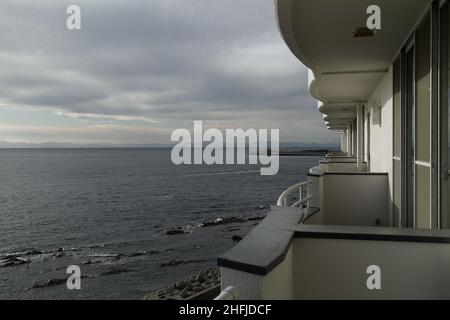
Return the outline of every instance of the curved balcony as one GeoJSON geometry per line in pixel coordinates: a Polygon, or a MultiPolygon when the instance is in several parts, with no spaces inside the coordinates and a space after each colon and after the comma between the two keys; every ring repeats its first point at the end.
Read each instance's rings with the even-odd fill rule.
{"type": "Polygon", "coordinates": [[[311,195],[309,194],[308,187],[311,181],[305,181],[296,184],[290,187],[283,192],[280,196],[277,202],[277,206],[284,207],[308,207],[308,202],[311,198],[311,195]],[[289,204],[289,200],[294,192],[298,195],[298,201],[294,202],[293,204],[289,204]],[[306,197],[305,195],[306,192],[306,197]]]}
{"type": "Polygon", "coordinates": [[[356,37],[356,30],[365,27],[367,16],[366,9],[375,3],[369,0],[350,0],[346,1],[324,0],[319,1],[299,0],[275,0],[276,13],[280,32],[285,41],[290,49],[299,60],[310,69],[309,76],[309,87],[312,95],[326,104],[354,104],[366,101],[390,66],[395,56],[413,28],[430,2],[429,0],[381,0],[376,3],[382,10],[382,28],[368,37],[356,37]]]}

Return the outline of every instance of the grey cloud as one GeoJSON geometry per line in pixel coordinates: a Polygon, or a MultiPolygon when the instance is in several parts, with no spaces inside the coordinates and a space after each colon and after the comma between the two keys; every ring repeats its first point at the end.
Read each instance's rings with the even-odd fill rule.
{"type": "Polygon", "coordinates": [[[10,106],[44,107],[80,115],[79,119],[94,114],[100,116],[133,116],[159,120],[164,127],[185,125],[193,119],[240,123],[249,127],[262,123],[280,126],[289,138],[301,140],[305,134],[334,139],[323,127],[316,105],[307,90],[306,70],[290,53],[278,33],[274,17],[272,0],[91,0],[75,1],[82,9],[82,31],[68,31],[65,27],[65,8],[74,1],[58,0],[3,0],[0,9],[0,42],[0,65],[4,71],[0,75],[0,97],[10,106]]]}

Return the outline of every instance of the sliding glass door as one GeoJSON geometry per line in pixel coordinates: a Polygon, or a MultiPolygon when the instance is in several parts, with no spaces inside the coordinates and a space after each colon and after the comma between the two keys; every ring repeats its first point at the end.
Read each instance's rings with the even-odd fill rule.
{"type": "Polygon", "coordinates": [[[393,66],[393,219],[394,225],[411,228],[437,228],[450,229],[450,1],[435,1],[412,34],[393,66]]]}
{"type": "Polygon", "coordinates": [[[416,87],[415,98],[416,99],[415,108],[415,138],[414,168],[415,184],[414,196],[415,200],[415,227],[420,228],[432,228],[431,190],[432,178],[432,146],[433,142],[431,138],[431,107],[432,91],[431,86],[432,82],[431,49],[431,18],[429,13],[423,20],[416,31],[415,42],[416,49],[415,66],[415,83],[416,87]]]}
{"type": "Polygon", "coordinates": [[[435,226],[432,217],[432,186],[433,182],[432,125],[432,63],[431,10],[423,18],[399,57],[394,63],[393,74],[393,103],[394,107],[393,114],[393,143],[394,197],[393,201],[394,205],[393,211],[394,225],[411,228],[431,228],[435,226]]]}
{"type": "Polygon", "coordinates": [[[415,227],[415,192],[416,188],[415,179],[415,132],[415,85],[414,81],[415,67],[415,49],[414,44],[412,44],[407,50],[405,56],[405,80],[404,84],[405,98],[405,147],[405,162],[406,166],[404,182],[405,194],[405,209],[403,217],[403,226],[412,228],[415,227]]]}
{"type": "Polygon", "coordinates": [[[450,207],[449,203],[450,199],[450,185],[449,172],[450,168],[449,164],[450,154],[450,68],[450,43],[449,39],[450,35],[450,25],[449,21],[450,11],[450,6],[448,2],[440,8],[440,92],[440,105],[441,125],[442,129],[441,134],[441,175],[440,173],[441,181],[440,203],[441,205],[441,227],[448,229],[450,228],[450,207]]]}

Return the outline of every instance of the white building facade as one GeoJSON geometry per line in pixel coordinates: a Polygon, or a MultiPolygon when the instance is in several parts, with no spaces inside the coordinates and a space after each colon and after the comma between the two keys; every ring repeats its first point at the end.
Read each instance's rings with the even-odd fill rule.
{"type": "Polygon", "coordinates": [[[234,248],[219,258],[218,263],[222,268],[222,285],[230,298],[239,299],[450,299],[450,188],[449,184],[450,152],[450,68],[450,5],[448,0],[379,0],[376,4],[380,10],[380,29],[371,30],[367,25],[374,3],[368,0],[275,0],[276,14],[281,35],[292,52],[309,70],[309,87],[311,95],[318,100],[318,112],[323,113],[324,125],[341,135],[341,152],[330,153],[315,167],[310,169],[307,181],[300,182],[284,191],[268,217],[234,248]],[[375,290],[367,285],[367,273],[374,267],[379,268],[383,286],[375,290]]]}

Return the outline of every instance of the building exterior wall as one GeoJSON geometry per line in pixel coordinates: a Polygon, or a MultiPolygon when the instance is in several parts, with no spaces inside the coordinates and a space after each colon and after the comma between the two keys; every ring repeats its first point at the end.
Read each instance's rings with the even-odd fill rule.
{"type": "Polygon", "coordinates": [[[233,287],[235,298],[239,300],[241,299],[250,300],[263,300],[263,276],[258,275],[245,272],[233,269],[227,268],[221,268],[221,286],[223,290],[231,286],[233,287]]]}
{"type": "Polygon", "coordinates": [[[345,132],[343,133],[341,133],[341,151],[345,153],[347,152],[347,133],[345,132]]]}
{"type": "Polygon", "coordinates": [[[392,66],[382,79],[368,100],[368,106],[371,111],[370,132],[370,157],[369,172],[387,172],[389,176],[389,191],[390,199],[393,200],[393,69],[392,66]]]}
{"type": "Polygon", "coordinates": [[[343,173],[341,174],[325,174],[323,177],[323,197],[324,199],[322,208],[323,222],[326,225],[370,226],[391,226],[389,211],[390,202],[388,198],[388,183],[386,174],[353,174],[343,173]]]}
{"type": "Polygon", "coordinates": [[[229,287],[233,287],[233,291],[236,300],[290,300],[294,299],[294,276],[293,261],[294,257],[292,247],[290,247],[283,261],[274,269],[266,275],[258,275],[227,268],[221,268],[221,285],[223,290],[229,287]]]}
{"type": "Polygon", "coordinates": [[[263,299],[268,300],[290,300],[294,299],[294,277],[295,271],[293,267],[293,251],[292,246],[287,253],[285,258],[283,262],[278,265],[277,267],[264,277],[263,282],[263,299]]]}
{"type": "Polygon", "coordinates": [[[410,242],[327,239],[298,238],[293,241],[294,254],[295,286],[294,299],[450,299],[450,275],[448,271],[450,264],[450,245],[443,243],[414,243],[410,242]],[[366,270],[371,265],[379,266],[381,273],[381,290],[369,290],[367,286],[369,275],[366,270]]]}

